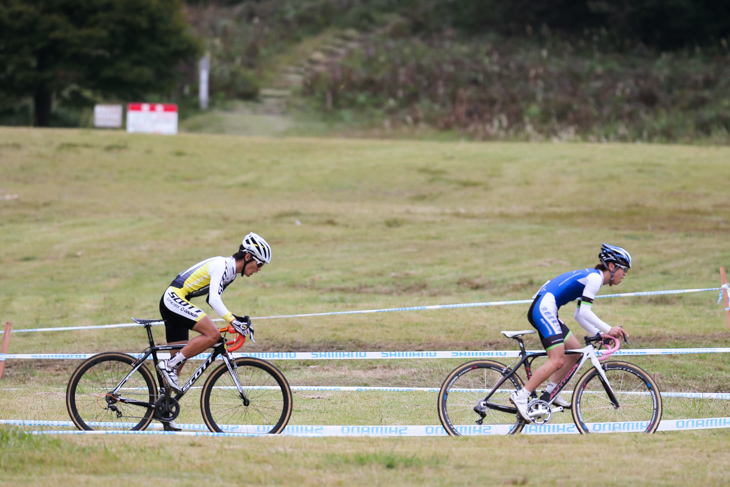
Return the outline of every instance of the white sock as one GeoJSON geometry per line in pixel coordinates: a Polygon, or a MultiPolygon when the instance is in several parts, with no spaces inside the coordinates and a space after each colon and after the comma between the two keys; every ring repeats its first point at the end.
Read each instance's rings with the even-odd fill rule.
{"type": "Polygon", "coordinates": [[[545,389],[545,393],[546,391],[549,395],[550,394],[556,389],[557,385],[558,384],[554,382],[550,382],[545,389]]]}
{"type": "Polygon", "coordinates": [[[170,359],[169,358],[168,364],[167,364],[169,368],[176,368],[182,363],[186,361],[186,357],[180,352],[178,352],[175,356],[170,359]]]}

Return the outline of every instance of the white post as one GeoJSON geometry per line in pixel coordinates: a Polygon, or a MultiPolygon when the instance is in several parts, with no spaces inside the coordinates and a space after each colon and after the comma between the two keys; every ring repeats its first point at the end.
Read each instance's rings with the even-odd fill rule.
{"type": "Polygon", "coordinates": [[[199,100],[201,109],[208,109],[209,93],[208,83],[209,79],[210,59],[209,52],[199,61],[199,100]]]}

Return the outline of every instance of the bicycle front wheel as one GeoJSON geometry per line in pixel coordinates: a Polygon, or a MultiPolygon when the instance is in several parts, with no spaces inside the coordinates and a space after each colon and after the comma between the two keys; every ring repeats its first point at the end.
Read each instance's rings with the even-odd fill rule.
{"type": "Polygon", "coordinates": [[[577,428],[581,434],[600,432],[632,432],[655,433],[662,416],[662,401],[660,391],[652,378],[642,369],[635,365],[623,362],[613,361],[603,363],[603,369],[616,398],[618,404],[614,405],[608,395],[607,390],[595,368],[590,370],[579,379],[573,394],[573,418],[577,428]]]}
{"type": "MultiPolygon", "coordinates": [[[[438,397],[438,411],[441,422],[447,433],[452,436],[499,434],[515,434],[523,429],[524,423],[515,412],[507,412],[487,406],[482,408],[484,419],[475,409],[504,376],[504,371],[507,367],[501,363],[487,360],[478,360],[461,365],[449,374],[442,385],[438,397]]],[[[489,398],[489,404],[508,408],[514,408],[509,400],[509,394],[524,387],[521,380],[515,373],[489,398]]]]}
{"type": "Polygon", "coordinates": [[[96,355],[83,362],[72,375],[67,387],[66,398],[67,409],[74,424],[81,430],[144,430],[154,418],[154,405],[157,394],[154,377],[146,366],[142,365],[134,371],[117,391],[113,392],[124,379],[130,374],[135,358],[122,353],[110,352],[96,355]]]}
{"type": "Polygon", "coordinates": [[[285,377],[273,364],[259,359],[244,357],[235,360],[235,372],[238,382],[242,387],[244,394],[240,393],[227,366],[223,364],[211,373],[204,385],[201,396],[201,410],[205,423],[211,431],[252,434],[279,434],[288,423],[292,410],[292,395],[290,387],[285,377]]]}

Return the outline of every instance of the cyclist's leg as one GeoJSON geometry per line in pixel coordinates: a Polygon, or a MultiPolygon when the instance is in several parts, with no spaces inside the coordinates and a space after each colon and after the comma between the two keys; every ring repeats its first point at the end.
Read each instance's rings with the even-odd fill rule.
{"type": "Polygon", "coordinates": [[[175,357],[178,353],[182,355],[171,362],[178,374],[186,360],[211,347],[220,339],[220,332],[211,319],[205,312],[186,301],[176,294],[174,288],[168,288],[160,301],[160,313],[166,324],[166,336],[168,344],[186,344],[181,350],[172,352],[171,356],[175,357]],[[191,329],[201,334],[189,341],[189,333],[191,329]]]}
{"type": "Polygon", "coordinates": [[[186,359],[194,356],[212,347],[220,340],[221,336],[220,332],[210,317],[205,315],[194,325],[192,329],[200,334],[190,340],[184,348],[180,351],[186,359]]]}
{"type": "Polygon", "coordinates": [[[534,371],[532,376],[525,385],[525,389],[530,393],[534,392],[540,385],[554,374],[565,366],[565,356],[564,352],[565,348],[564,344],[560,344],[555,346],[549,350],[547,350],[548,358],[547,362],[540,366],[534,371]]]}
{"type": "MultiPolygon", "coordinates": [[[[568,373],[574,366],[581,357],[581,355],[575,354],[564,355],[563,366],[554,373],[550,381],[558,384],[568,373]]],[[[580,344],[578,340],[572,332],[568,331],[564,343],[564,349],[576,349],[580,348],[580,344]]]]}
{"type": "MultiPolygon", "coordinates": [[[[181,315],[175,305],[178,303],[174,303],[170,306],[166,305],[166,296],[163,296],[160,301],[159,309],[161,316],[165,322],[166,339],[167,345],[184,345],[188,343],[189,339],[189,331],[195,325],[195,321],[191,320],[188,316],[181,315]]],[[[170,352],[171,358],[178,354],[179,350],[174,350],[170,352]]],[[[184,362],[175,369],[177,374],[179,374],[184,362]]],[[[169,289],[165,294],[167,295],[169,289]]]]}
{"type": "Polygon", "coordinates": [[[552,375],[563,368],[565,364],[565,339],[569,331],[562,321],[558,319],[557,307],[554,296],[549,292],[544,295],[538,296],[533,302],[528,313],[528,319],[532,326],[538,331],[541,341],[548,355],[548,361],[536,369],[525,385],[526,391],[531,394],[546,380],[552,375]]]}

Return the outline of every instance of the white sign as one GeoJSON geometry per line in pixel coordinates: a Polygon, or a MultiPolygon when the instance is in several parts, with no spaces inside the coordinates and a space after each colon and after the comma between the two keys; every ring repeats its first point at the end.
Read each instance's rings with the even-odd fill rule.
{"type": "Polygon", "coordinates": [[[206,56],[201,59],[199,63],[199,101],[201,109],[208,109],[209,81],[209,76],[210,56],[206,52],[206,56]]]}
{"type": "Polygon", "coordinates": [[[178,121],[178,112],[177,105],[172,104],[129,103],[127,111],[127,133],[147,133],[172,135],[177,133],[178,121]]]}
{"type": "Polygon", "coordinates": [[[122,128],[123,109],[122,105],[101,105],[97,104],[94,108],[94,126],[102,128],[122,128]]]}

